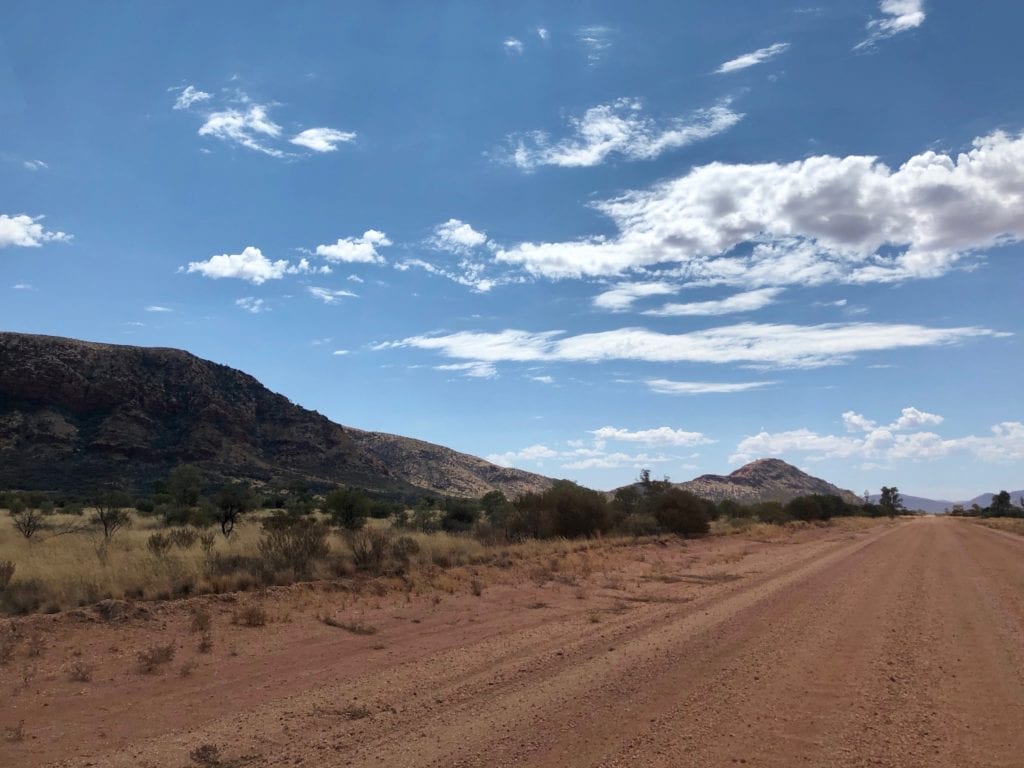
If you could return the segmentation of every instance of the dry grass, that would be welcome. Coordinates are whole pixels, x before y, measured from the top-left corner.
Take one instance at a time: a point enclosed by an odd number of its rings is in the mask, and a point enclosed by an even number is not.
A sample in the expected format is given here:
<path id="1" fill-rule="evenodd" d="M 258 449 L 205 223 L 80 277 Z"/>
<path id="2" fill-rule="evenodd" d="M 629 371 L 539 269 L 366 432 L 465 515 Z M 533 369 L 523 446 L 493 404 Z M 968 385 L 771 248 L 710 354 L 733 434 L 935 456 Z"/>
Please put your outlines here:
<path id="1" fill-rule="evenodd" d="M 1016 518 L 965 518 L 972 522 L 989 528 L 1019 535 L 1024 535 L 1024 519 Z"/>
<path id="2" fill-rule="evenodd" d="M 0 511 L 0 562 L 14 563 L 10 583 L 0 593 L 0 614 L 51 612 L 94 604 L 104 599 L 159 600 L 198 594 L 246 591 L 268 584 L 290 584 L 299 578 L 336 579 L 357 573 L 351 549 L 343 534 L 330 533 L 328 557 L 316 563 L 311 574 L 301 577 L 291 572 L 260 572 L 260 513 L 250 515 L 228 540 L 217 534 L 204 547 L 205 534 L 166 548 L 152 548 L 149 543 L 154 535 L 175 536 L 158 518 L 133 515 L 133 526 L 120 532 L 105 546 L 99 533 L 83 525 L 88 516 L 52 515 L 46 518 L 48 528 L 30 543 L 17 533 L 8 514 Z M 468 535 L 392 530 L 393 538 L 381 573 L 400 575 L 401 582 L 378 587 L 404 589 L 409 597 L 426 589 L 454 594 L 461 590 L 481 595 L 486 586 L 472 574 L 459 575 L 457 569 L 489 564 L 509 573 L 506 582 L 521 574 L 539 584 L 576 586 L 589 580 L 596 569 L 601 574 L 608 551 L 640 543 L 672 544 L 680 541 L 674 537 L 608 537 L 583 540 L 532 540 L 511 544 L 488 546 Z M 713 521 L 711 535 L 743 534 L 757 540 L 783 540 L 809 524 L 795 523 L 779 526 L 744 519 Z M 823 525 L 853 532 L 887 522 L 863 518 L 840 518 Z M 202 636 L 210 635 L 207 616 L 196 616 L 191 630 Z M 609 588 L 616 589 L 616 575 L 603 573 Z M 388 528 L 387 521 L 370 521 L 374 529 Z"/>

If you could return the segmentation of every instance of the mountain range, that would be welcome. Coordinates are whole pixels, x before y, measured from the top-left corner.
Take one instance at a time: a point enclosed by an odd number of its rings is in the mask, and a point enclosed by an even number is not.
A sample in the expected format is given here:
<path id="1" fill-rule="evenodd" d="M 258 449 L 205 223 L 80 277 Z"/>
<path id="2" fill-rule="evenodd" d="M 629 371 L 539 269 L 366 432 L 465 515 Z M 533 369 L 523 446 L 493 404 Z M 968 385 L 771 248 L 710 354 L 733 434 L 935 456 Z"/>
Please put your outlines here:
<path id="1" fill-rule="evenodd" d="M 986 507 L 990 505 L 994 494 L 990 492 L 981 494 L 971 499 L 964 501 L 953 501 L 939 500 L 922 497 L 901 494 L 902 501 L 906 509 L 920 511 L 933 514 L 941 514 L 946 512 L 956 505 L 969 509 L 975 504 L 981 507 Z M 1024 496 L 1024 490 L 1010 491 L 1011 498 L 1015 504 Z M 876 503 L 880 497 L 877 493 L 869 497 L 871 501 Z"/>
<path id="2" fill-rule="evenodd" d="M 0 487 L 83 492 L 115 484 L 142 493 L 178 463 L 196 463 L 213 481 L 231 479 L 266 482 L 301 478 L 317 486 L 347 485 L 398 493 L 421 491 L 468 497 L 498 489 L 510 497 L 547 488 L 552 480 L 530 472 L 498 466 L 479 458 L 420 440 L 342 426 L 267 389 L 250 375 L 176 349 L 132 347 L 17 333 L 0 333 Z"/>

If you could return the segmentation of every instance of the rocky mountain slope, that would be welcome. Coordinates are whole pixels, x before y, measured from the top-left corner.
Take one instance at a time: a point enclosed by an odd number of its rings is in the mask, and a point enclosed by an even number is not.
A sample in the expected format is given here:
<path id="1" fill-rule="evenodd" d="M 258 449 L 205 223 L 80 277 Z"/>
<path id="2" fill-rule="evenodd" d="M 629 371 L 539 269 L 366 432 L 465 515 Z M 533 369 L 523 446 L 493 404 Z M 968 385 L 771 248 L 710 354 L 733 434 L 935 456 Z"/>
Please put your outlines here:
<path id="1" fill-rule="evenodd" d="M 262 481 L 303 478 L 320 485 L 342 484 L 387 491 L 427 490 L 456 496 L 478 496 L 496 488 L 510 497 L 548 487 L 550 479 L 524 471 L 499 467 L 481 459 L 424 441 L 344 427 L 265 388 L 252 376 L 175 349 L 121 346 L 34 335 L 0 332 L 0 487 L 82 491 L 115 483 L 141 492 L 179 462 L 195 463 L 213 477 Z"/>
<path id="2" fill-rule="evenodd" d="M 753 503 L 767 501 L 785 502 L 798 496 L 814 494 L 836 495 L 851 503 L 859 503 L 863 500 L 850 491 L 841 489 L 827 481 L 814 477 L 779 459 L 760 459 L 745 465 L 726 476 L 707 474 L 677 485 L 702 497 L 718 501 L 729 498 L 741 503 Z"/>

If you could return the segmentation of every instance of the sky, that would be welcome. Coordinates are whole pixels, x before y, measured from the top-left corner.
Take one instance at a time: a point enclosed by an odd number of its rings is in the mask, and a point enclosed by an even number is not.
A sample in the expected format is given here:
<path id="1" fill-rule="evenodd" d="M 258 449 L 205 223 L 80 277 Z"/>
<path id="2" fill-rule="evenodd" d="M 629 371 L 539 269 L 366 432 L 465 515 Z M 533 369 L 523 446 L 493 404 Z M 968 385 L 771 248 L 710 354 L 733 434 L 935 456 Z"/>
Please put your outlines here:
<path id="1" fill-rule="evenodd" d="M 857 493 L 896 484 L 904 493 L 956 500 L 1024 485 L 1024 301 L 1024 90 L 1019 41 L 1024 5 L 1012 0 L 909 0 L 515 3 L 439 2 L 62 2 L 7 0 L 0 16 L 0 329 L 124 344 L 173 347 L 246 371 L 288 398 L 345 425 L 421 438 L 509 465 L 607 490 L 632 481 L 643 467 L 676 481 L 733 470 L 756 457 L 777 457 Z"/>

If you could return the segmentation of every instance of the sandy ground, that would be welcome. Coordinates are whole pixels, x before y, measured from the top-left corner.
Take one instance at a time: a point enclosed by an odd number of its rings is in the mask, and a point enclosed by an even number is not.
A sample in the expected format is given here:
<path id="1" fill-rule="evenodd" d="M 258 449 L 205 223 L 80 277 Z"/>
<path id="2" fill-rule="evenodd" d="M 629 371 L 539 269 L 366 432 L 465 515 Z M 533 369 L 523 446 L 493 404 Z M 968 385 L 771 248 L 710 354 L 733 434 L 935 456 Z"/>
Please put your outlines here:
<path id="1" fill-rule="evenodd" d="M 245 596 L 167 603 L 123 622 L 99 621 L 90 611 L 18 621 L 17 629 L 26 639 L 0 673 L 0 765 L 123 766 L 787 766 L 1024 766 L 1024 539 L 955 519 L 921 519 L 862 530 L 815 529 L 761 541 L 746 536 L 612 548 L 601 555 L 439 575 L 434 586 L 382 591 L 373 584 L 287 588 L 258 597 L 271 620 L 261 628 L 232 625 L 231 614 L 258 598 Z M 176 645 L 175 659 L 152 675 L 137 671 L 137 650 L 171 640 Z M 194 606 L 206 604 L 213 614 L 213 649 L 201 654 L 189 625 Z M 377 630 L 361 635 L 321 621 L 326 616 Z M 75 663 L 92 669 L 89 682 L 69 679 Z M 471 578 L 484 587 L 474 595 Z"/>

